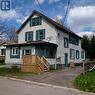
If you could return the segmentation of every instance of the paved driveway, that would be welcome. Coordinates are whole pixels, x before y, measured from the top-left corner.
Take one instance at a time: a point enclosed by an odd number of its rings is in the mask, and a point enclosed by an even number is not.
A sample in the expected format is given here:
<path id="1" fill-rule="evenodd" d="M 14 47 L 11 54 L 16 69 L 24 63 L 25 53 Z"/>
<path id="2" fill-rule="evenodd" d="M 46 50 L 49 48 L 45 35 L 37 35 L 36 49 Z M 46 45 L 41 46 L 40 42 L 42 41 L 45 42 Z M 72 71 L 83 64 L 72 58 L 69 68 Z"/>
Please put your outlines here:
<path id="1" fill-rule="evenodd" d="M 76 67 L 74 68 L 67 68 L 63 70 L 53 72 L 49 72 L 39 75 L 33 75 L 25 76 L 25 79 L 38 82 L 50 84 L 61 86 L 69 87 L 70 88 L 74 88 L 74 87 L 73 83 L 76 76 L 83 72 L 83 68 L 81 67 Z"/>
<path id="2" fill-rule="evenodd" d="M 8 79 L 1 77 L 0 78 L 0 95 L 95 95 L 95 94 L 90 93 L 82 92 L 75 90 L 66 88 L 62 87 L 64 88 L 59 87 L 55 87 L 44 85 L 39 85 L 39 83 L 37 84 L 24 82 L 15 80 Z"/>

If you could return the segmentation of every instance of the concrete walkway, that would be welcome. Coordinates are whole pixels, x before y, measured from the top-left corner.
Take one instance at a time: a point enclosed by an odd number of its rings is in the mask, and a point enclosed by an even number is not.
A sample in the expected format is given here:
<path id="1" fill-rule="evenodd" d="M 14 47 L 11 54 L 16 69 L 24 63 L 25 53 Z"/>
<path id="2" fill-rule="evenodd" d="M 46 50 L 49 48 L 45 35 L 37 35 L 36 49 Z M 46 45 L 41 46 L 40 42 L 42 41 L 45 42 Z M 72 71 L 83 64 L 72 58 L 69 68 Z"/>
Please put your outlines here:
<path id="1" fill-rule="evenodd" d="M 9 79 L 1 77 L 0 78 L 0 95 L 95 95 L 94 93 L 90 93 L 84 92 L 77 90 L 63 87 L 59 87 L 51 85 L 52 86 L 50 86 L 46 84 L 41 84 L 37 83 L 29 82 L 22 81 L 17 79 L 18 80 L 14 79 Z"/>
<path id="2" fill-rule="evenodd" d="M 73 68 L 67 68 L 63 70 L 51 72 L 47 72 L 43 74 L 39 75 L 29 75 L 24 77 L 24 79 L 32 81 L 44 83 L 56 85 L 61 86 L 72 88 L 74 88 L 74 87 L 73 83 L 76 76 L 83 72 L 83 68 L 81 67 L 77 67 Z"/>

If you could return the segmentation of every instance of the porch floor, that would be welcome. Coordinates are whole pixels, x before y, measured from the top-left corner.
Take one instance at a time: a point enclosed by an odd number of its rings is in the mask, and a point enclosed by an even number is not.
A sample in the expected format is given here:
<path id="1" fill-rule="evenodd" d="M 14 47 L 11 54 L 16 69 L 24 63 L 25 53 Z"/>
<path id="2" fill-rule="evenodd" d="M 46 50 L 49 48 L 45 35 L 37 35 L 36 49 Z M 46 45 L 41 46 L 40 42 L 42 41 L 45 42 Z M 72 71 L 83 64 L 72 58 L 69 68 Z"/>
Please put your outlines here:
<path id="1" fill-rule="evenodd" d="M 72 68 L 70 68 L 70 67 L 63 70 L 51 72 L 47 72 L 43 74 L 39 75 L 28 75 L 24 77 L 24 79 L 33 81 L 38 82 L 50 84 L 61 86 L 69 87 L 70 88 L 74 88 L 74 87 L 73 83 L 76 76 L 83 72 L 83 68 L 79 66 L 78 67 Z"/>

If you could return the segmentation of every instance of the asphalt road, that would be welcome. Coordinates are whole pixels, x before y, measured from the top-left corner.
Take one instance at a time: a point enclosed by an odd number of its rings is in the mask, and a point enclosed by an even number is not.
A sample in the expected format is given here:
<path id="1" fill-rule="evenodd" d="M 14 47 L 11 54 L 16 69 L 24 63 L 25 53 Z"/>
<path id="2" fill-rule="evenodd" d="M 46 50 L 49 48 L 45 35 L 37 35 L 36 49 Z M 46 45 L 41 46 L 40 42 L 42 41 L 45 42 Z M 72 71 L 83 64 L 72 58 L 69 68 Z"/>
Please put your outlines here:
<path id="1" fill-rule="evenodd" d="M 82 92 L 76 90 L 70 89 L 64 87 L 60 88 L 62 87 L 54 87 L 46 85 L 41 85 L 38 83 L 39 84 L 30 83 L 19 81 L 9 79 L 1 77 L 0 78 L 0 95 L 95 95 L 95 94 L 90 93 Z"/>

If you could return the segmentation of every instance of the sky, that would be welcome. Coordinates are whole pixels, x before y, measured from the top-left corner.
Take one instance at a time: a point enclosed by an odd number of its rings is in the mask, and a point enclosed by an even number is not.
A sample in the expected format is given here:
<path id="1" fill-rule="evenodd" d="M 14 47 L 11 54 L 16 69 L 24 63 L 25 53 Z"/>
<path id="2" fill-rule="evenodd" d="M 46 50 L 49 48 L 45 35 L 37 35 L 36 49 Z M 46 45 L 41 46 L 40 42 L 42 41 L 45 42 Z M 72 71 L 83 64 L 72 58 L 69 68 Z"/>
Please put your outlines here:
<path id="1" fill-rule="evenodd" d="M 65 16 L 68 3 L 68 0 L 10 0 L 11 2 L 11 9 L 8 11 L 4 11 L 0 10 L 0 20 L 1 20 L 6 23 L 6 25 L 10 26 L 11 27 L 16 27 L 18 29 L 21 25 L 27 18 L 32 12 L 33 10 L 37 10 L 41 12 L 47 16 L 53 19 L 54 20 L 55 20 L 57 16 L 63 23 L 64 21 Z M 68 12 L 67 19 L 65 19 L 65 21 L 64 25 L 69 28 L 74 32 L 80 35 L 80 36 L 84 36 L 82 35 L 86 34 L 90 35 L 95 32 L 95 0 L 70 0 L 70 4 Z M 3 0 L 0 0 L 1 1 Z"/>

